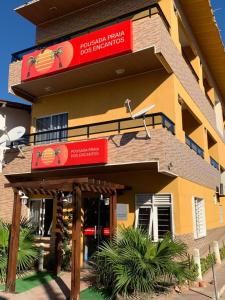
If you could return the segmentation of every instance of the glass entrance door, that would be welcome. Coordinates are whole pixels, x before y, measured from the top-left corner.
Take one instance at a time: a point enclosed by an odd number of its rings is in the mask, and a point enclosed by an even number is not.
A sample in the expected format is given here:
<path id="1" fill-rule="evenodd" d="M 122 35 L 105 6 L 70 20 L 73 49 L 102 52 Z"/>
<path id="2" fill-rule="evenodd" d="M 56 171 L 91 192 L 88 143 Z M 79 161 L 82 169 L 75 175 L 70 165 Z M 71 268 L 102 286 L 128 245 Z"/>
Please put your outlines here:
<path id="1" fill-rule="evenodd" d="M 84 201 L 84 227 L 83 225 L 84 231 L 84 262 L 87 263 L 90 258 L 94 253 L 97 249 L 101 242 L 108 239 L 110 234 L 109 229 L 110 216 L 109 213 L 109 203 L 106 198 L 102 200 L 98 198 L 85 198 Z"/>

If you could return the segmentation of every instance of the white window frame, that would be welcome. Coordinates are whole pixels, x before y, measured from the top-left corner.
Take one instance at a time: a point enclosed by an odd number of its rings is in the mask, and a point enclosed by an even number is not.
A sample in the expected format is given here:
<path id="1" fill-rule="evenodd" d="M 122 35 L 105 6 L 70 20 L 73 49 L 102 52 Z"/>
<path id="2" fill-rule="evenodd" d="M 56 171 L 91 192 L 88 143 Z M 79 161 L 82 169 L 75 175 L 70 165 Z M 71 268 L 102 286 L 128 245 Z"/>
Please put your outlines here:
<path id="1" fill-rule="evenodd" d="M 168 193 L 164 193 L 152 194 L 143 193 L 141 194 L 136 194 L 135 197 L 135 228 L 137 228 L 138 224 L 139 212 L 139 208 L 149 208 L 151 212 L 150 216 L 149 225 L 149 234 L 150 236 L 152 231 L 153 233 L 152 240 L 155 242 L 159 241 L 158 232 L 158 207 L 170 207 L 170 211 L 171 229 L 171 235 L 174 236 L 174 224 L 173 203 L 173 199 L 172 194 Z M 170 196 L 170 204 L 166 203 L 155 204 L 155 196 L 158 195 L 166 195 Z M 149 198 L 149 201 L 140 206 L 136 204 L 139 196 L 146 196 L 146 198 Z"/>
<path id="2" fill-rule="evenodd" d="M 192 202 L 193 220 L 194 238 L 195 239 L 200 239 L 204 237 L 206 237 L 207 233 L 206 226 L 206 220 L 205 205 L 205 201 L 203 197 L 192 196 Z M 197 230 L 197 225 L 196 210 L 196 206 L 195 204 L 196 200 L 201 201 L 202 203 L 203 224 L 203 228 L 202 232 L 198 233 Z"/>

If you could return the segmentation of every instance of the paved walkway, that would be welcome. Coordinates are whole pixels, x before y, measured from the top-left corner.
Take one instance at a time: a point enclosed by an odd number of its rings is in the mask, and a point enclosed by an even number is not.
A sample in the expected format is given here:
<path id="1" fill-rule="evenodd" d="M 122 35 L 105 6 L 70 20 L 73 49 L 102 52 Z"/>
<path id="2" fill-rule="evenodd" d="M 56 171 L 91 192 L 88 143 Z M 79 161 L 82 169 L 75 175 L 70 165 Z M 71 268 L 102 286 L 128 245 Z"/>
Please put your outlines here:
<path id="1" fill-rule="evenodd" d="M 48 282 L 44 284 L 34 288 L 26 292 L 18 294 L 9 294 L 1 292 L 0 293 L 0 300 L 64 300 L 68 298 L 70 294 L 70 283 L 71 277 L 70 273 L 64 273 L 62 276 Z M 82 280 L 81 281 L 81 290 L 83 290 L 87 288 L 88 287 L 88 283 Z"/>
<path id="2" fill-rule="evenodd" d="M 215 292 L 214 288 L 212 271 L 210 270 L 206 275 L 204 278 L 205 283 L 206 281 L 207 287 L 203 288 L 193 288 L 189 290 L 182 294 L 180 294 L 173 296 L 171 300 L 203 300 L 216 299 L 215 296 Z M 225 263 L 224 261 L 221 265 L 216 267 L 215 269 L 217 285 L 217 289 L 220 295 L 223 294 L 221 298 L 217 298 L 225 300 L 224 291 L 225 293 Z"/>
<path id="3" fill-rule="evenodd" d="M 34 288 L 26 292 L 19 294 L 15 294 L 13 295 L 0 292 L 0 300 L 65 300 L 69 297 L 70 291 L 70 281 L 71 277 L 70 273 L 65 273 L 61 276 L 54 280 L 49 281 L 49 282 Z M 190 290 L 188 290 L 181 294 L 169 295 L 165 297 L 160 297 L 160 299 L 165 300 L 165 299 L 172 300 L 204 300 L 215 299 L 215 293 L 214 289 L 212 271 L 209 271 L 204 278 L 204 280 L 207 284 L 207 288 L 193 288 Z M 225 261 L 223 264 L 215 268 L 217 283 L 217 287 L 220 294 L 224 293 L 220 299 L 221 300 L 225 300 Z M 81 280 L 81 290 L 86 289 L 89 285 L 85 280 Z M 81 273 L 81 279 L 85 277 L 85 273 Z"/>

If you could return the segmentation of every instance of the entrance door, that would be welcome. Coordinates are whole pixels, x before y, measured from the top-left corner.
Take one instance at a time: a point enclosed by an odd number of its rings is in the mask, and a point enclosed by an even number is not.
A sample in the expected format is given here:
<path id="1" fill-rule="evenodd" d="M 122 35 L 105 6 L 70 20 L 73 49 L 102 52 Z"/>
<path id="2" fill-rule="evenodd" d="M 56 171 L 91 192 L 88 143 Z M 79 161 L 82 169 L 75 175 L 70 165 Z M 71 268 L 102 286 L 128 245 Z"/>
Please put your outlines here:
<path id="1" fill-rule="evenodd" d="M 110 232 L 109 231 L 110 222 L 109 203 L 109 199 L 104 199 L 102 200 L 98 198 L 85 198 L 84 201 L 84 258 L 84 262 L 88 263 L 87 262 L 97 249 L 101 242 L 109 239 Z"/>

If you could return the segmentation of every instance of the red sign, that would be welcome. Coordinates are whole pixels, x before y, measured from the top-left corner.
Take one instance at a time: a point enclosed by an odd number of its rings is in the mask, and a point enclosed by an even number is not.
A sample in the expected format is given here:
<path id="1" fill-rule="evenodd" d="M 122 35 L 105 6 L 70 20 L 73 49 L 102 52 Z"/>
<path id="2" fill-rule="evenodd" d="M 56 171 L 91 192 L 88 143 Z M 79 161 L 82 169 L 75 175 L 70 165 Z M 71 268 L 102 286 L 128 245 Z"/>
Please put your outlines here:
<path id="1" fill-rule="evenodd" d="M 45 146 L 38 146 L 33 148 L 32 155 L 32 169 L 36 169 L 57 168 L 70 166 L 87 165 L 99 164 L 103 164 L 107 163 L 108 159 L 108 143 L 107 139 L 100 139 L 98 140 L 93 140 L 81 142 L 77 142 L 61 144 L 52 144 Z"/>
<path id="2" fill-rule="evenodd" d="M 92 63 L 97 61 L 131 52 L 133 47 L 132 38 L 132 21 L 128 20 L 99 30 L 49 47 L 41 50 L 37 50 L 34 52 L 23 56 L 22 65 L 22 81 L 26 81 L 32 79 L 68 70 L 88 63 Z"/>

